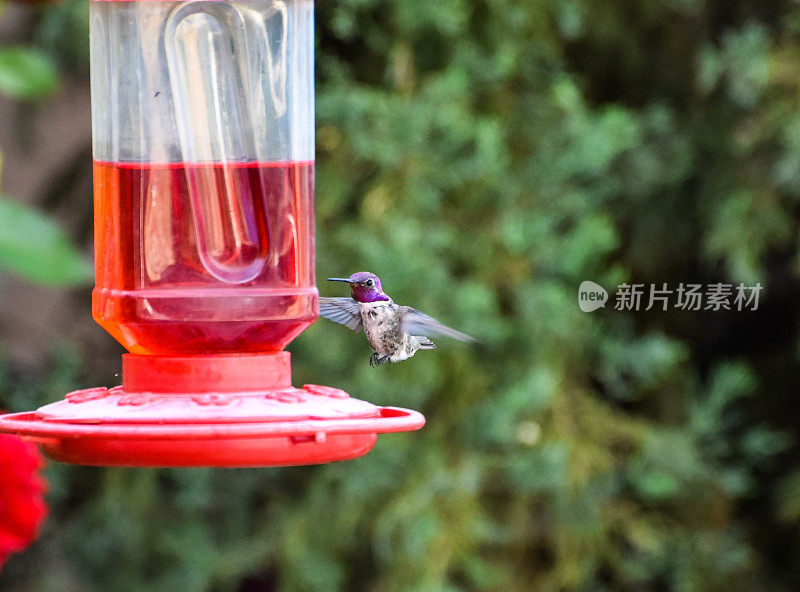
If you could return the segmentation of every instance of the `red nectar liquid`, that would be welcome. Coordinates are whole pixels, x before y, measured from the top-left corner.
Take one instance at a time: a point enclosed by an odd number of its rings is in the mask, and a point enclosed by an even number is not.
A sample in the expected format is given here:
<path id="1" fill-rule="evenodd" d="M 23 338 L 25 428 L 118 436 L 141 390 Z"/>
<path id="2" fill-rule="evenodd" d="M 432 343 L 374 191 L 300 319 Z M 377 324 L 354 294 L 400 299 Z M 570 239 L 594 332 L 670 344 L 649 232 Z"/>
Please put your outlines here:
<path id="1" fill-rule="evenodd" d="M 131 352 L 138 354 L 165 355 L 278 352 L 317 318 L 317 292 L 314 283 L 313 166 L 311 162 L 192 164 L 109 163 L 94 162 L 96 284 L 93 294 L 93 318 Z"/>

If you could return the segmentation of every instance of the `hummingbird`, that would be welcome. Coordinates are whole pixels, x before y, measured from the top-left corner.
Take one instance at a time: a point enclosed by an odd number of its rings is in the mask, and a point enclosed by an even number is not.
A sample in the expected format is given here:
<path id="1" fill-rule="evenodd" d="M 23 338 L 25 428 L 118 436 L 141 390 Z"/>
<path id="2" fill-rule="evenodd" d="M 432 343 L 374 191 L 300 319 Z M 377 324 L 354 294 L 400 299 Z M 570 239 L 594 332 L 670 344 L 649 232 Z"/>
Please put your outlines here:
<path id="1" fill-rule="evenodd" d="M 419 350 L 428 350 L 436 347 L 428 336 L 442 336 L 475 343 L 474 338 L 444 325 L 433 318 L 413 308 L 395 304 L 389 296 L 383 292 L 381 282 L 377 275 L 369 272 L 358 272 L 347 278 L 325 278 L 329 281 L 344 282 L 350 284 L 351 298 L 341 298 L 319 297 L 319 315 L 345 326 L 357 333 L 363 328 L 368 341 L 374 352 L 370 357 L 370 366 L 402 361 L 411 357 Z"/>

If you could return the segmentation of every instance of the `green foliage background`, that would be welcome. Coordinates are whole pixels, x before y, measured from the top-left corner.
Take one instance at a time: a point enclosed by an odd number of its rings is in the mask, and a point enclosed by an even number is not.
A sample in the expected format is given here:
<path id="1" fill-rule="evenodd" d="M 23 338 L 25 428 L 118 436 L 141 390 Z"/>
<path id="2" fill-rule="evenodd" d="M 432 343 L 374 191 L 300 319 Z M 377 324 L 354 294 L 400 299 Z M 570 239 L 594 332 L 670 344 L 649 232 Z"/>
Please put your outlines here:
<path id="1" fill-rule="evenodd" d="M 252 470 L 129 470 L 49 466 L 51 515 L 36 546 L 11 560 L 0 576 L 0 589 L 18 591 L 338 591 L 737 592 L 796 590 L 800 575 L 800 458 L 798 444 L 798 226 L 800 222 L 800 7 L 796 2 L 717 0 L 328 0 L 317 4 L 317 267 L 321 278 L 367 269 L 380 275 L 389 294 L 481 339 L 476 347 L 450 342 L 401 364 L 371 369 L 365 342 L 333 323 L 319 322 L 292 343 L 296 381 L 336 385 L 375 403 L 419 408 L 429 419 L 423 432 L 384 436 L 366 458 L 327 466 Z M 616 311 L 610 306 L 588 315 L 577 308 L 577 286 L 588 278 L 612 290 L 620 283 L 760 283 L 765 287 L 758 312 Z M 7 363 L 0 389 L 0 404 L 15 411 L 36 407 L 96 378 L 113 384 L 113 373 L 87 369 L 94 353 L 68 341 L 53 352 L 47 377 L 33 380 Z M 30 42 L 54 59 L 63 76 L 86 76 L 85 2 L 70 0 L 36 9 Z M 322 294 L 338 295 L 337 286 L 323 285 Z"/>

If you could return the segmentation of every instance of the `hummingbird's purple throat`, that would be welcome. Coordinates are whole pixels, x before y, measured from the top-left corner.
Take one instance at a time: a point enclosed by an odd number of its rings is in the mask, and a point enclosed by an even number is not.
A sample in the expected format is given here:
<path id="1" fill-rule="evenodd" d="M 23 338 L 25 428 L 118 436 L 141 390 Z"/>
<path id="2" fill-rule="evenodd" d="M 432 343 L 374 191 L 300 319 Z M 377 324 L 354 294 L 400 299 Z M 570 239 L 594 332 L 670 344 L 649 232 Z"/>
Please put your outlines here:
<path id="1" fill-rule="evenodd" d="M 338 281 L 350 284 L 352 298 L 358 302 L 363 303 L 368 303 L 380 301 L 390 301 L 389 296 L 383 293 L 380 279 L 376 275 L 369 272 L 359 272 L 352 275 L 348 278 L 327 278 L 328 281 Z"/>
<path id="2" fill-rule="evenodd" d="M 363 303 L 369 303 L 379 301 L 387 301 L 391 299 L 388 296 L 375 288 L 370 288 L 360 285 L 351 285 L 351 294 L 354 300 Z"/>

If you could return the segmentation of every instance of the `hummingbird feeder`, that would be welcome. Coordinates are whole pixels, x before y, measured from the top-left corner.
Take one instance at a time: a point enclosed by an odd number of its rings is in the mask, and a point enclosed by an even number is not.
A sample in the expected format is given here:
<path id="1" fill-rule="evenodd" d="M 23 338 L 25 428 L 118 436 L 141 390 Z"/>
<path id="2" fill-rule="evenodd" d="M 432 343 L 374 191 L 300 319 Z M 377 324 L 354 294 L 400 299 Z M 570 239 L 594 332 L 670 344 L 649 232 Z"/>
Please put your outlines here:
<path id="1" fill-rule="evenodd" d="M 313 0 L 192 0 L 184 3 L 165 0 L 90 0 L 96 282 L 93 294 L 93 318 L 130 352 L 123 356 L 121 387 L 80 390 L 35 411 L 0 416 L 0 431 L 15 433 L 37 442 L 52 459 L 79 464 L 133 466 L 265 466 L 318 463 L 357 457 L 371 450 L 378 433 L 419 429 L 425 419 L 415 411 L 377 406 L 351 398 L 339 389 L 315 385 L 293 388 L 287 344 L 318 318 L 318 293 L 315 286 L 313 201 L 314 183 Z"/>

